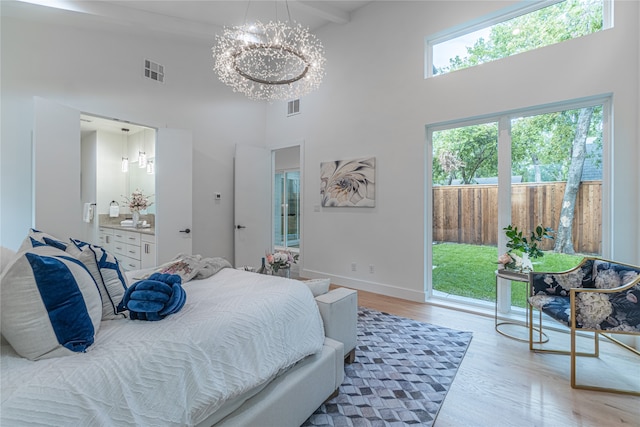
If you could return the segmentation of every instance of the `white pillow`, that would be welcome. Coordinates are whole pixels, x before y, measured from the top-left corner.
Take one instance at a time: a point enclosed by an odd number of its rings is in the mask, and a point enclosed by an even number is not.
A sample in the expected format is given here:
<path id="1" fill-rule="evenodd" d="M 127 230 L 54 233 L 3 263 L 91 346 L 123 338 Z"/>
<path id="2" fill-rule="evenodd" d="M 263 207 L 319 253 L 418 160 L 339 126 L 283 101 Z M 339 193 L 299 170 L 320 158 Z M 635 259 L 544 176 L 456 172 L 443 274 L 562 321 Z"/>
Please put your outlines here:
<path id="1" fill-rule="evenodd" d="M 314 279 L 302 281 L 307 285 L 311 291 L 314 297 L 327 293 L 329 289 L 330 281 L 329 277 L 324 279 Z"/>
<path id="2" fill-rule="evenodd" d="M 2 246 L 0 252 L 0 273 L 2 273 L 7 265 L 13 260 L 16 255 L 16 252 L 9 248 Z"/>
<path id="3" fill-rule="evenodd" d="M 68 248 L 69 242 L 64 242 L 57 238 L 45 232 L 34 229 L 30 229 L 28 235 L 24 240 L 19 249 L 18 252 L 22 252 L 38 246 L 48 245 L 64 251 Z"/>
<path id="4" fill-rule="evenodd" d="M 192 280 L 199 272 L 202 258 L 198 255 L 190 256 L 183 256 L 179 255 L 171 261 L 170 261 L 159 266 L 149 273 L 144 276 L 144 280 L 152 274 L 156 273 L 176 275 L 181 276 L 181 283 L 184 284 Z"/>
<path id="5" fill-rule="evenodd" d="M 96 282 L 102 298 L 102 319 L 105 320 L 126 317 L 124 313 L 118 313 L 117 308 L 123 297 L 128 285 L 128 281 L 124 271 L 116 257 L 101 247 L 94 245 L 75 239 L 71 239 L 71 243 L 66 251 L 70 253 L 84 264 Z"/>
<path id="6" fill-rule="evenodd" d="M 39 246 L 19 254 L 3 273 L 1 278 L 2 284 L 0 289 L 1 309 L 0 317 L 2 334 L 18 354 L 31 360 L 63 356 L 85 351 L 93 342 L 101 322 L 102 306 L 99 290 L 92 276 L 81 262 L 63 251 L 49 246 Z"/>

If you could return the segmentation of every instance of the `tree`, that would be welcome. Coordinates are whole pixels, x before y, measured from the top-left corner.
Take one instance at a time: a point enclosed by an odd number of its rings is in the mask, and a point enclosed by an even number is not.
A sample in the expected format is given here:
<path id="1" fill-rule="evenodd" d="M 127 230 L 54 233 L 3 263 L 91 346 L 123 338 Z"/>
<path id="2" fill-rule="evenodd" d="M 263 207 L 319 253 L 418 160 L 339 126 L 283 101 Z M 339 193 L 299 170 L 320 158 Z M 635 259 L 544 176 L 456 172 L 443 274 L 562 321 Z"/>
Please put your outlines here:
<path id="1" fill-rule="evenodd" d="M 478 39 L 472 47 L 467 47 L 467 56 L 461 58 L 457 56 L 451 59 L 448 67 L 436 68 L 436 74 L 444 73 L 480 64 L 544 46 L 592 33 L 601 29 L 603 25 L 602 0 L 566 0 L 492 26 L 490 35 L 487 39 L 483 38 Z"/>
<path id="2" fill-rule="evenodd" d="M 434 159 L 433 171 L 434 183 L 450 185 L 453 179 L 460 179 L 462 184 L 473 184 L 476 177 L 497 176 L 497 127 L 495 123 L 489 123 L 435 132 L 433 136 Z"/>
<path id="3" fill-rule="evenodd" d="M 572 228 L 575 205 L 577 195 L 582 176 L 583 169 L 586 157 L 586 142 L 594 108 L 595 107 L 581 108 L 572 147 L 571 162 L 567 179 L 556 237 L 554 251 L 558 252 L 571 254 L 575 253 L 572 238 Z"/>

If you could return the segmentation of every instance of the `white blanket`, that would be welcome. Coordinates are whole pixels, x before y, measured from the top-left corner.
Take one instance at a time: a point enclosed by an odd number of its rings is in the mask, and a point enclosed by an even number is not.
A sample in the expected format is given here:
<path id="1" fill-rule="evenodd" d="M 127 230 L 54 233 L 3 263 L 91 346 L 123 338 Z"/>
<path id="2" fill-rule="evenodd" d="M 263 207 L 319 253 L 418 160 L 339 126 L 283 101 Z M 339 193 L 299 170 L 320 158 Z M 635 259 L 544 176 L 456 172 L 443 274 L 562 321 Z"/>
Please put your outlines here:
<path id="1" fill-rule="evenodd" d="M 197 424 L 214 412 L 226 401 L 266 382 L 304 357 L 321 350 L 324 338 L 322 322 L 314 299 L 307 286 L 297 281 L 262 275 L 226 268 L 206 280 L 192 281 L 184 285 L 187 295 L 187 302 L 181 311 L 157 322 L 134 321 L 125 319 L 103 321 L 94 343 L 86 353 L 34 362 L 18 356 L 9 345 L 2 345 L 1 375 L 2 383 L 0 424 L 9 426 L 30 425 L 96 425 L 177 426 Z"/>

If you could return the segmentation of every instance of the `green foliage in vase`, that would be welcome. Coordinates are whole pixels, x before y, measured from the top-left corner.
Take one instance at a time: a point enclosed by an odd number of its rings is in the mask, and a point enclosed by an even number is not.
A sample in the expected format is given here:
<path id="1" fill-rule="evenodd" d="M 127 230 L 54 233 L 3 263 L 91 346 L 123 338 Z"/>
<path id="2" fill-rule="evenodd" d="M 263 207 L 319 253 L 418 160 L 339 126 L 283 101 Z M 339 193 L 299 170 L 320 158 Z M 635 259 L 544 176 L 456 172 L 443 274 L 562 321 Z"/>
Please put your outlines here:
<path id="1" fill-rule="evenodd" d="M 545 239 L 553 239 L 554 230 L 548 227 L 537 226 L 535 230 L 530 233 L 529 237 L 525 236 L 523 232 L 511 224 L 503 229 L 507 238 L 509 239 L 506 245 L 508 249 L 528 254 L 530 259 L 536 259 L 544 256 L 544 254 L 538 247 L 538 243 Z"/>

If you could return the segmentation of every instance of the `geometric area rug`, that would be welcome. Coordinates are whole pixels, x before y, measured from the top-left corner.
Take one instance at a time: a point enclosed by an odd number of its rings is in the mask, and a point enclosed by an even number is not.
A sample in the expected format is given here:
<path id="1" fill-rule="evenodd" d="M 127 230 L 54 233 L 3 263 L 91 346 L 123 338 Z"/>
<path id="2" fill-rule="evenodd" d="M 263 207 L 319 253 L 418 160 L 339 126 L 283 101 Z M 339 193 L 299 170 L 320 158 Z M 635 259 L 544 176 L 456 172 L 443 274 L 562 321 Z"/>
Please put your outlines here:
<path id="1" fill-rule="evenodd" d="M 302 426 L 432 426 L 464 356 L 472 337 L 472 333 L 454 330 L 384 313 L 359 306 L 358 313 L 358 336 L 355 363 L 345 365 L 345 378 L 337 397 L 325 402 Z"/>

